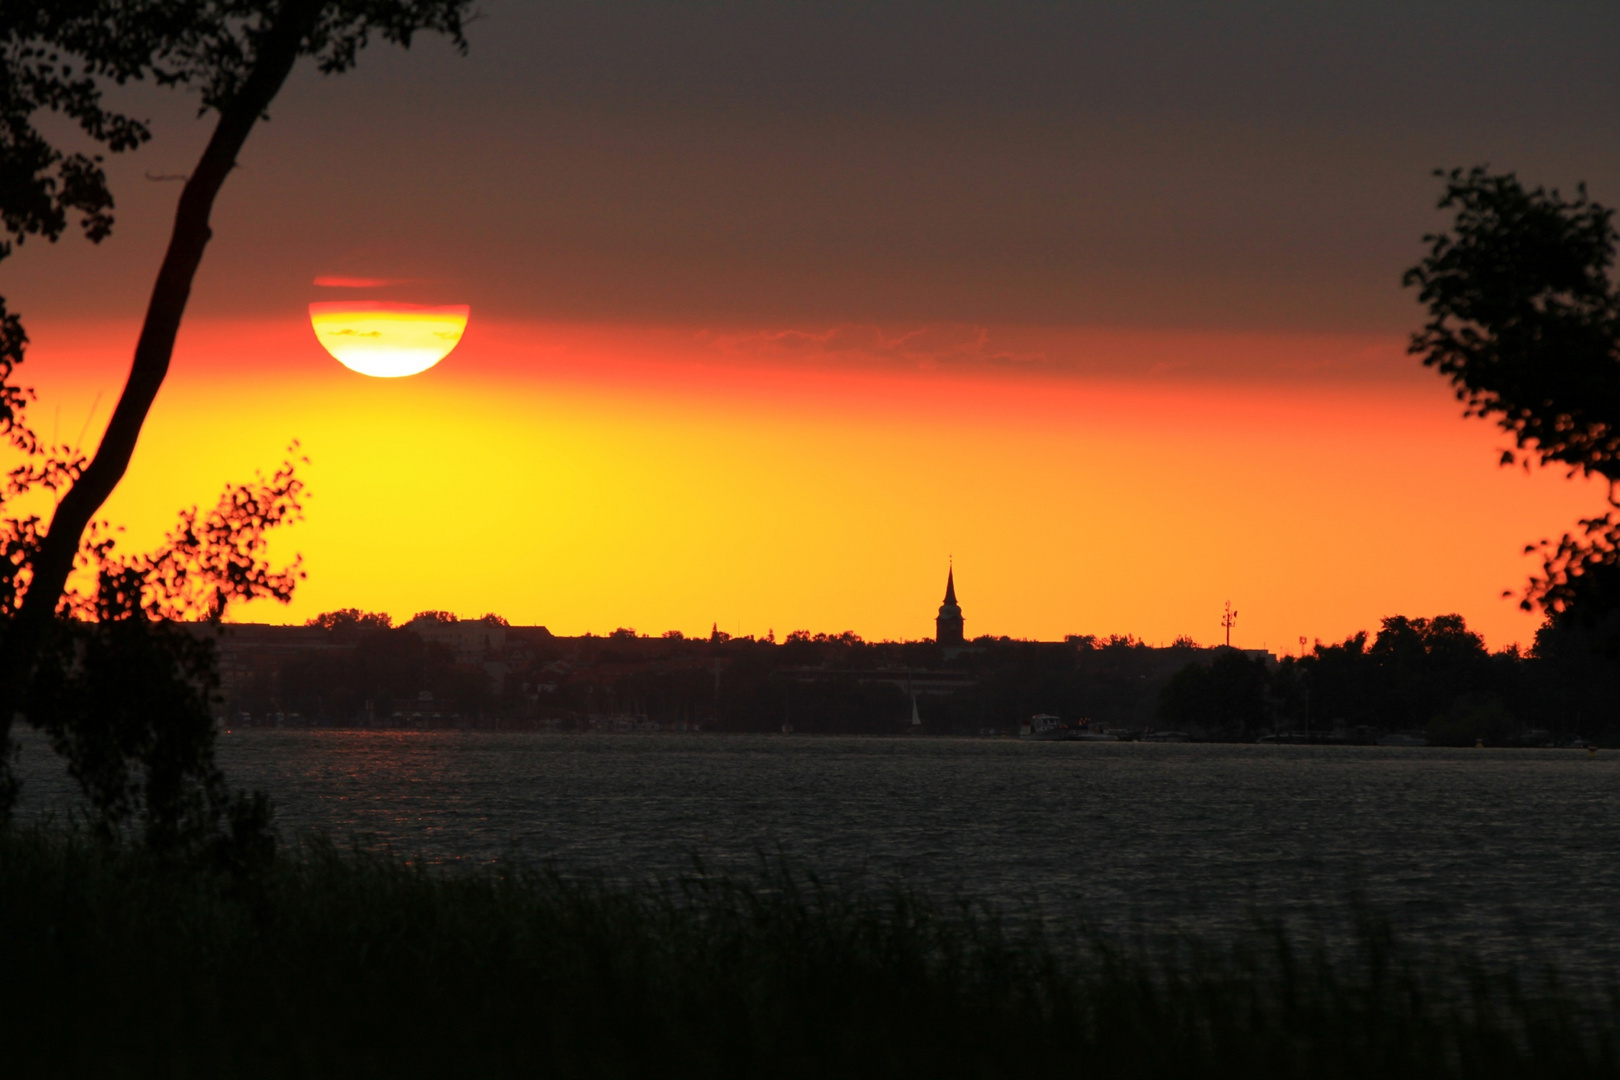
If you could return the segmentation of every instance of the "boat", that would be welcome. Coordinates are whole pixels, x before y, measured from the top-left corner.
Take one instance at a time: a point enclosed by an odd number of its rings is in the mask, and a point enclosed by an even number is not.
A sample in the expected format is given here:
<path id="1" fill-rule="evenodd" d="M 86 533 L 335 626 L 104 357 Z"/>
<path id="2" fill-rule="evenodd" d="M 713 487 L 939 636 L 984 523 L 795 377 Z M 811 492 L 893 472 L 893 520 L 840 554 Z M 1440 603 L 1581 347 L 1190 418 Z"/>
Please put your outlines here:
<path id="1" fill-rule="evenodd" d="M 1109 732 L 1103 725 L 1094 725 L 1090 718 L 1081 718 L 1066 729 L 1065 740 L 1070 741 L 1103 742 L 1115 742 L 1120 741 L 1118 736 Z"/>
<path id="2" fill-rule="evenodd" d="M 1071 738 L 1071 729 L 1056 716 L 1048 714 L 1037 714 L 1021 725 L 1019 735 L 1021 739 L 1036 741 L 1056 741 Z"/>
<path id="3" fill-rule="evenodd" d="M 1347 741 L 1344 736 L 1328 733 L 1290 731 L 1261 736 L 1255 741 L 1260 744 L 1279 745 L 1343 745 Z"/>
<path id="4" fill-rule="evenodd" d="M 1380 736 L 1377 740 L 1377 745 L 1381 746 L 1402 747 L 1424 747 L 1429 745 L 1427 738 L 1409 733 L 1398 732 Z"/>
<path id="5" fill-rule="evenodd" d="M 1191 736 L 1185 732 L 1173 731 L 1147 731 L 1140 736 L 1138 741 L 1149 742 L 1174 743 L 1183 743 L 1192 741 Z"/>
<path id="6" fill-rule="evenodd" d="M 1120 742 L 1119 736 L 1100 730 L 1093 730 L 1087 727 L 1070 730 L 1068 737 L 1069 741 L 1110 742 Z"/>

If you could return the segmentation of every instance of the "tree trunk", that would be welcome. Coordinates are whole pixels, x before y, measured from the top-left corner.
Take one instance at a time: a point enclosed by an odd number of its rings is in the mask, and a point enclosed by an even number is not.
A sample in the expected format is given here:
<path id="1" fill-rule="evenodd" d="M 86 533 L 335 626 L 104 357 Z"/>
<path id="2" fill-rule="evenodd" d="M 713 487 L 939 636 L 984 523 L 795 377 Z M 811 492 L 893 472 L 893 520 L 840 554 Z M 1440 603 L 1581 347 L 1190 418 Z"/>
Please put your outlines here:
<path id="1" fill-rule="evenodd" d="M 252 129 L 285 82 L 320 9 L 320 0 L 296 0 L 285 5 L 259 45 L 252 69 L 233 98 L 221 108 L 216 129 L 181 194 L 170 241 L 151 296 L 126 384 L 93 459 L 62 499 L 32 564 L 28 589 L 0 650 L 0 752 L 8 745 L 11 724 L 24 703 L 45 634 L 53 620 L 86 527 L 125 474 L 145 420 L 169 369 L 173 348 L 195 276 L 211 234 L 210 217 L 214 202 Z M 0 820 L 8 814 L 15 795 L 8 762 L 0 757 Z"/>

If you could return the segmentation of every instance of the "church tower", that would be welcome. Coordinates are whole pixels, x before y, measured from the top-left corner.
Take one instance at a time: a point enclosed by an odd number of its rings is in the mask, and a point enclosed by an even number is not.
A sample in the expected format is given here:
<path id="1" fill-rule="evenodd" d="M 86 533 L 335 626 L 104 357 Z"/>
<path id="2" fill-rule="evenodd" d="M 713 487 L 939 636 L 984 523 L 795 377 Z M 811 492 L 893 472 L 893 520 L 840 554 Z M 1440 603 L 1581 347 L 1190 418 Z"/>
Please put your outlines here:
<path id="1" fill-rule="evenodd" d="M 938 644 L 948 647 L 960 647 L 964 645 L 964 621 L 961 609 L 957 602 L 954 589 L 954 567 L 948 570 L 946 593 L 936 620 L 936 640 Z"/>

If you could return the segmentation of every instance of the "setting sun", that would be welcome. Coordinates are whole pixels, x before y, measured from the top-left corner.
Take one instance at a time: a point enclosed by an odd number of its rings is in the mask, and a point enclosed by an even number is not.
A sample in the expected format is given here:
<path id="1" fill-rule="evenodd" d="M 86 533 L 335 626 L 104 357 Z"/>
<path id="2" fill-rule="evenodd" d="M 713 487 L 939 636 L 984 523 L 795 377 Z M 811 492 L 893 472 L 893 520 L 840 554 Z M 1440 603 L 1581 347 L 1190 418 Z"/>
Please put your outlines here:
<path id="1" fill-rule="evenodd" d="M 317 338 L 329 354 L 353 371 L 372 377 L 393 378 L 414 375 L 433 367 L 457 346 L 465 330 L 471 308 L 467 305 L 431 306 L 373 302 L 319 302 L 310 304 L 310 319 Z"/>

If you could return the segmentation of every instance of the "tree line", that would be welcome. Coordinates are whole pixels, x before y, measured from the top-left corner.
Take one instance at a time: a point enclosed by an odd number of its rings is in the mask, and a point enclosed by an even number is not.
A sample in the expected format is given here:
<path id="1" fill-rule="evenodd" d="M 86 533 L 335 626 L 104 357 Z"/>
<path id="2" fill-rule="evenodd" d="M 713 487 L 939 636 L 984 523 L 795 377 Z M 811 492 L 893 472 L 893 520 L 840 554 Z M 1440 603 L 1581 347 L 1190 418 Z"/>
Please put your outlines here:
<path id="1" fill-rule="evenodd" d="M 305 651 L 278 652 L 276 664 L 256 667 L 230 700 L 233 714 L 297 713 L 303 724 L 338 726 L 487 726 L 586 729 L 615 716 L 666 729 L 839 734 L 1013 734 L 1036 713 L 1129 736 L 1175 729 L 1195 738 L 1242 742 L 1280 733 L 1355 742 L 1401 731 L 1439 745 L 1526 745 L 1563 739 L 1613 739 L 1620 735 L 1620 666 L 1593 648 L 1590 634 L 1549 622 L 1529 649 L 1491 651 L 1460 615 L 1385 618 L 1376 633 L 1362 631 L 1297 658 L 1197 646 L 1184 637 L 1168 647 L 1152 647 L 1130 636 L 1074 636 L 1060 643 L 981 637 L 964 650 L 943 650 L 933 642 L 866 642 L 857 635 L 795 633 L 780 642 L 717 633 L 707 638 L 649 637 L 624 628 L 604 637 L 533 637 L 512 647 L 500 678 L 381 616 L 329 613 L 310 622 L 327 640 Z"/>
<path id="2" fill-rule="evenodd" d="M 1620 739 L 1620 667 L 1593 647 L 1591 635 L 1555 620 L 1543 625 L 1528 653 L 1513 647 L 1492 653 L 1458 614 L 1430 618 L 1386 617 L 1375 635 L 1362 630 L 1339 643 L 1319 644 L 1306 656 L 1282 658 L 1274 667 L 1233 650 L 1220 650 L 1209 662 L 1189 665 L 1168 682 L 1161 695 L 1160 718 L 1165 725 L 1190 728 L 1216 738 L 1241 740 L 1284 731 L 1305 737 L 1366 741 L 1381 734 L 1405 733 L 1437 745 L 1540 745 L 1575 740 Z"/>

